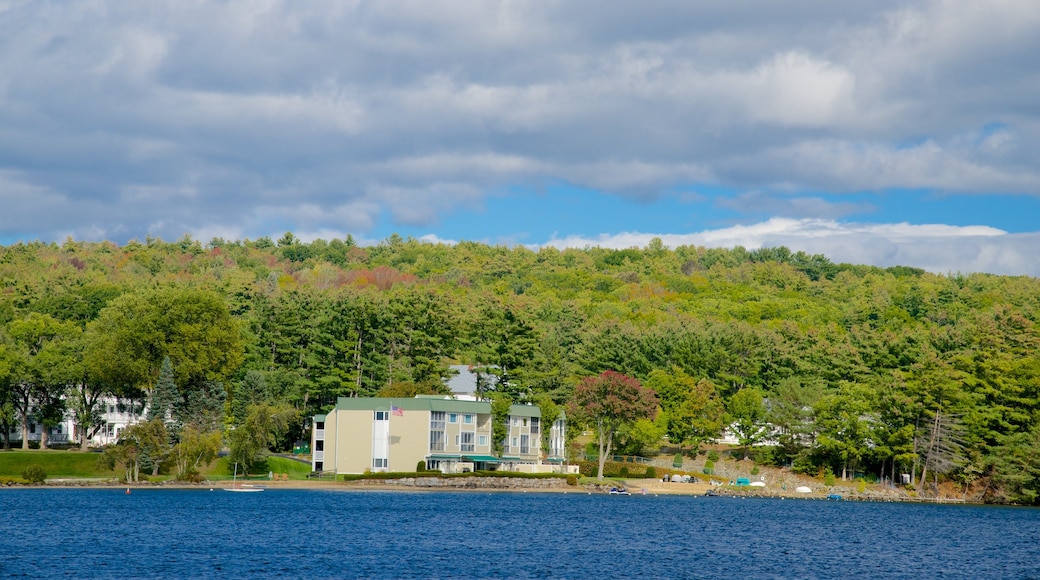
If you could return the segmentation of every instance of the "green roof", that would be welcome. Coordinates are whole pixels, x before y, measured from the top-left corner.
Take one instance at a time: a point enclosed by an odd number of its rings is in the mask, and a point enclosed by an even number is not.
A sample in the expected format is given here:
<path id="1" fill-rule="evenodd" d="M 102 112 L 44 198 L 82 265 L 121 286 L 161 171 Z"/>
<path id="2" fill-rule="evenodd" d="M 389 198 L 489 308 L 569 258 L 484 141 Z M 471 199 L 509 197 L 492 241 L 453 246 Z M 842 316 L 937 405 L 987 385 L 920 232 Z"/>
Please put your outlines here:
<path id="1" fill-rule="evenodd" d="M 339 397 L 337 402 L 335 410 L 355 410 L 390 411 L 393 406 L 405 411 L 440 411 L 458 413 L 482 414 L 487 415 L 491 414 L 491 403 L 486 401 L 473 401 L 452 399 L 441 396 L 421 396 L 413 398 Z M 524 417 L 540 417 L 540 408 L 535 405 L 519 405 L 515 404 L 510 406 L 509 412 L 511 416 Z"/>
<path id="2" fill-rule="evenodd" d="M 463 458 L 475 462 L 495 463 L 499 463 L 501 461 L 499 459 L 493 456 L 483 455 L 463 455 Z"/>

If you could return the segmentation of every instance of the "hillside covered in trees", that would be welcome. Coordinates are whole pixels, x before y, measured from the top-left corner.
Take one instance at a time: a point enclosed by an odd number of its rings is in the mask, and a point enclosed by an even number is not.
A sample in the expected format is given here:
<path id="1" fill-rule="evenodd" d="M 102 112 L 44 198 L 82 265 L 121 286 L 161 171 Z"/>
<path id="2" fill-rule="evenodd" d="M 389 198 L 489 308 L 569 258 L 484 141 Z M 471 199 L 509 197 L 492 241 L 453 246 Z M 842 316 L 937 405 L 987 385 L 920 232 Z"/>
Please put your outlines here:
<path id="1" fill-rule="evenodd" d="M 292 408 L 303 418 L 331 405 L 337 396 L 400 396 L 442 390 L 451 364 L 469 364 L 499 378 L 486 384 L 516 400 L 567 402 L 581 379 L 610 369 L 634 377 L 656 390 L 662 411 L 655 423 L 630 426 L 618 443 L 632 452 L 661 434 L 689 450 L 733 423 L 746 444 L 768 435 L 761 428 L 768 423 L 779 445 L 755 458 L 815 474 L 824 470 L 897 478 L 911 472 L 923 494 L 941 482 L 954 482 L 984 500 L 1038 503 L 1040 477 L 1040 282 L 1036 278 L 983 275 L 934 275 L 915 269 L 846 265 L 780 248 L 749 251 L 682 247 L 668 250 L 657 240 L 642 249 L 537 250 L 479 244 L 435 245 L 394 236 L 373 247 L 358 247 L 351 239 L 302 243 L 289 233 L 278 240 L 198 242 L 187 237 L 175 242 L 20 244 L 0 248 L 0 421 L 11 426 L 22 412 L 44 421 L 66 411 L 91 420 L 90 398 L 105 393 L 141 400 L 166 392 L 168 412 L 204 431 L 258 422 L 257 408 Z M 289 441 L 302 435 L 299 425 L 281 435 Z"/>

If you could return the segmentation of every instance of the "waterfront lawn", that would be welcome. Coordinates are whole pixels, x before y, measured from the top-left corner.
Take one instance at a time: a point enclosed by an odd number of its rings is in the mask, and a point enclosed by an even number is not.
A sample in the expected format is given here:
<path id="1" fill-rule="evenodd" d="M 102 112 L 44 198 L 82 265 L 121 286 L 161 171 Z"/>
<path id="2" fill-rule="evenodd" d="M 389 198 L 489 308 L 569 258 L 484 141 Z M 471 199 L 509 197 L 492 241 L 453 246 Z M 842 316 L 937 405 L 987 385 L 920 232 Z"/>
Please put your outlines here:
<path id="1" fill-rule="evenodd" d="M 20 477 L 25 468 L 31 465 L 39 465 L 44 469 L 48 479 L 59 478 L 107 478 L 116 476 L 115 471 L 97 471 L 96 466 L 100 454 L 55 450 L 13 450 L 0 452 L 0 476 Z"/>
<path id="2" fill-rule="evenodd" d="M 287 473 L 290 480 L 305 480 L 311 471 L 310 463 L 305 463 L 278 456 L 268 456 L 266 466 L 254 466 L 254 472 L 245 477 L 239 470 L 239 479 L 254 480 L 267 480 L 269 471 L 278 474 Z M 234 466 L 228 462 L 228 457 L 220 457 L 206 469 L 202 470 L 204 477 L 209 480 L 216 481 L 233 479 Z"/>

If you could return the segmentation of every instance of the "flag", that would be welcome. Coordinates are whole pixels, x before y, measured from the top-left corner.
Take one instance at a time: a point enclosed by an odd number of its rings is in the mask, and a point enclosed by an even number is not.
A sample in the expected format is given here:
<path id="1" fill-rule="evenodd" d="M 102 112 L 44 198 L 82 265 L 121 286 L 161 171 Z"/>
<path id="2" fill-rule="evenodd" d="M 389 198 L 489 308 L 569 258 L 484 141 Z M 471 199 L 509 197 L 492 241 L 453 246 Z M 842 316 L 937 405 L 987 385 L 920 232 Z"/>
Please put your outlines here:
<path id="1" fill-rule="evenodd" d="M 392 415 L 397 416 L 402 416 L 402 418 L 404 414 L 402 409 L 401 408 L 396 406 L 392 406 L 391 409 Z"/>

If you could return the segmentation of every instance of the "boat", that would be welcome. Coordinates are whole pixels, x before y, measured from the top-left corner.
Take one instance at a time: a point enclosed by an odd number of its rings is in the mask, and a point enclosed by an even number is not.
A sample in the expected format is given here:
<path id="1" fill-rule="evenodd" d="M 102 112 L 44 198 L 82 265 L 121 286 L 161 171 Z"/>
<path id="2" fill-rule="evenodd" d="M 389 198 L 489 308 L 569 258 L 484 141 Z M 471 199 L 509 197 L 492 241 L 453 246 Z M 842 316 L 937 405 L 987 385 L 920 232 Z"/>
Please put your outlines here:
<path id="1" fill-rule="evenodd" d="M 612 487 L 609 492 L 612 495 L 631 495 L 627 489 L 623 487 Z"/>
<path id="2" fill-rule="evenodd" d="M 233 485 L 229 488 L 225 488 L 225 491 L 234 492 L 263 492 L 265 488 L 246 484 L 246 485 L 237 484 L 237 461 L 235 464 L 235 469 L 233 477 Z"/>

